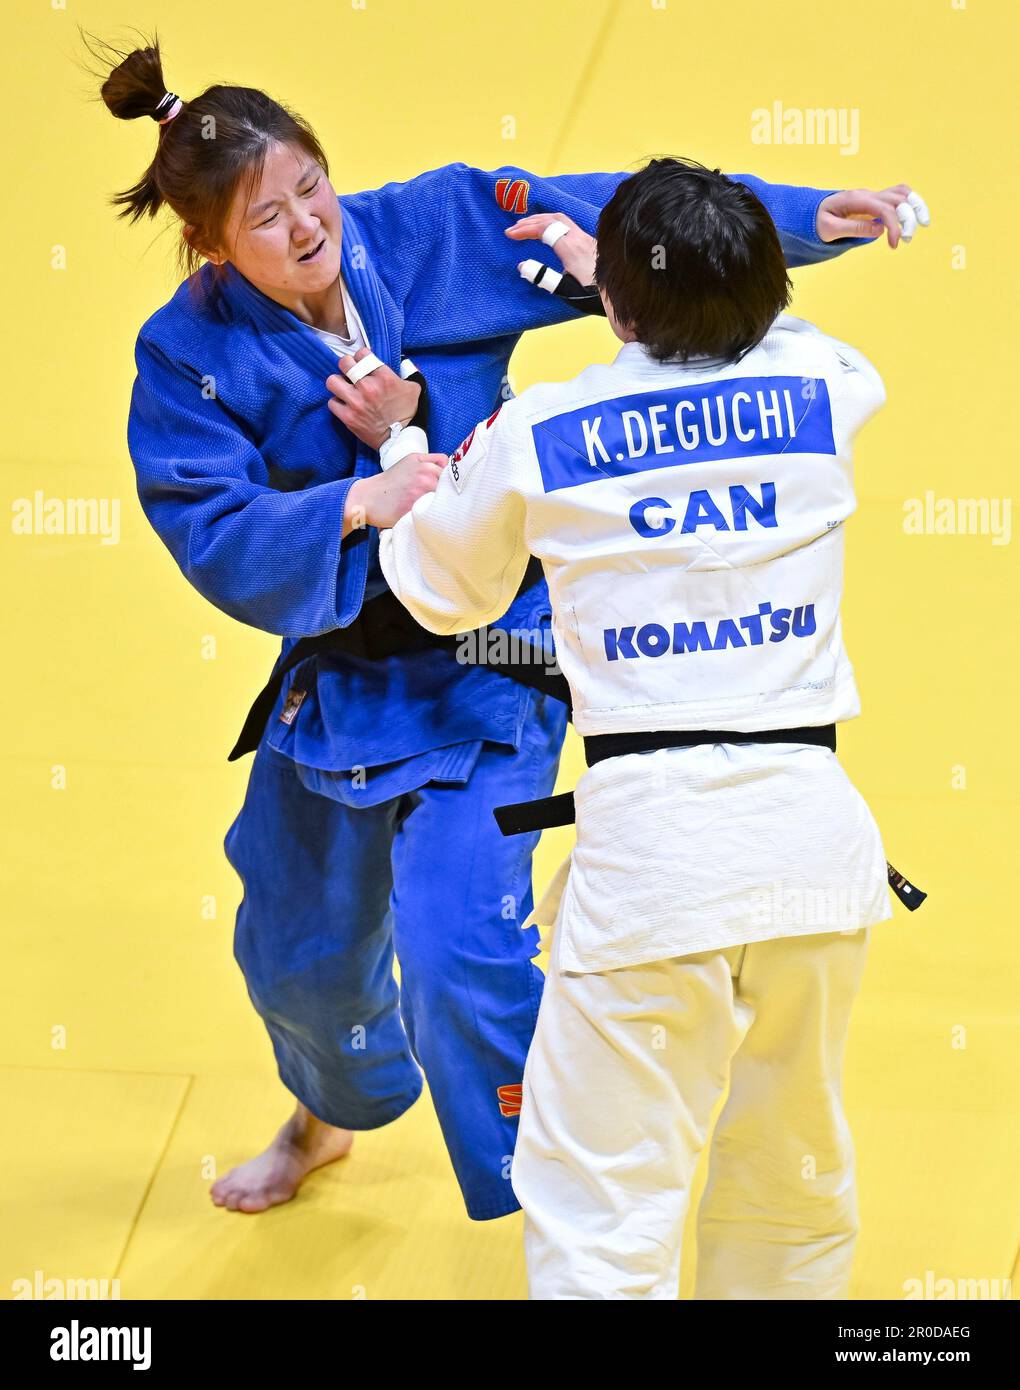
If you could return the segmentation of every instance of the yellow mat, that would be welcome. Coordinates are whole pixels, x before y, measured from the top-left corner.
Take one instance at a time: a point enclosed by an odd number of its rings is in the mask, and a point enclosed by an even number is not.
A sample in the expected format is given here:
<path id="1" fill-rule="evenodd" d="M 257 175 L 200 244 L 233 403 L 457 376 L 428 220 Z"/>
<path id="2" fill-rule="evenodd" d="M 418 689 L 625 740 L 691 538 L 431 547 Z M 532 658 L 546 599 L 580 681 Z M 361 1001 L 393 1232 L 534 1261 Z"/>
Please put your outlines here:
<path id="1" fill-rule="evenodd" d="M 544 173 L 631 167 L 650 153 L 690 154 L 730 170 L 830 188 L 913 181 L 933 207 L 933 228 L 895 255 L 876 246 L 796 275 L 795 310 L 861 347 L 883 371 L 890 399 L 857 448 L 858 514 L 849 528 L 845 628 L 866 715 L 841 734 L 841 759 L 878 816 L 890 857 L 932 894 L 921 913 L 877 928 L 849 1047 L 845 1090 L 856 1139 L 863 1224 L 853 1296 L 902 1299 L 911 1279 L 1006 1280 L 1015 1269 L 1018 1240 L 1016 854 L 1018 755 L 1008 724 L 1018 703 L 1016 548 L 986 535 L 908 535 L 903 506 L 911 498 L 1009 498 L 1016 470 L 1012 296 L 1018 197 L 1008 163 L 1016 35 L 1012 5 L 866 0 L 833 13 L 812 0 L 703 6 L 679 0 L 515 0 L 514 5 L 382 0 L 327 5 L 137 0 L 7 0 L 1 22 L 7 132 L 0 171 L 12 209 L 0 222 L 5 281 L 3 482 L 9 505 L 36 493 L 121 499 L 120 540 L 4 535 L 0 553 L 9 664 L 3 687 L 3 1005 L 0 1022 L 0 1297 L 13 1297 L 26 1279 L 119 1279 L 123 1297 L 521 1299 L 520 1217 L 477 1226 L 466 1221 L 427 1096 L 395 1126 L 359 1137 L 352 1157 L 311 1179 L 296 1202 L 256 1218 L 217 1211 L 207 1198 L 208 1179 L 261 1147 L 286 1115 L 287 1099 L 230 953 L 238 885 L 220 851 L 248 774 L 224 755 L 276 652 L 273 639 L 230 622 L 189 589 L 138 511 L 124 438 L 136 330 L 173 290 L 173 232 L 116 223 L 104 200 L 137 178 L 155 147 L 149 122 L 114 123 L 75 64 L 77 23 L 108 37 L 159 24 L 169 82 L 186 96 L 217 79 L 263 86 L 304 112 L 322 135 L 340 190 L 370 187 L 457 159 L 490 168 L 509 161 Z M 616 350 L 604 324 L 583 321 L 525 339 L 513 360 L 513 385 L 563 378 Z M 856 112 L 856 147 L 757 140 L 755 114 L 776 104 Z M 570 840 L 556 831 L 539 851 L 539 887 Z M 580 761 L 571 741 L 561 781 L 572 786 Z M 689 1231 L 682 1294 L 689 1297 L 695 1266 Z"/>

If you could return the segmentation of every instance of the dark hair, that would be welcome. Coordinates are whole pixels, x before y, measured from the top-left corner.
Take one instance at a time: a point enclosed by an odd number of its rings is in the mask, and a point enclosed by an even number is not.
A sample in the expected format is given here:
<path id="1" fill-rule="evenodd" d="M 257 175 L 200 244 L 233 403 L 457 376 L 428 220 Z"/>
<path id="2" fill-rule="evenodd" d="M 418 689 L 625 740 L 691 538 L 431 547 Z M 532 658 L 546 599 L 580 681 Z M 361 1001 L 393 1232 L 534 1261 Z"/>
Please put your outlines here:
<path id="1" fill-rule="evenodd" d="M 183 267 L 189 275 L 197 269 L 203 256 L 198 247 L 222 247 L 226 222 L 236 190 L 246 180 L 249 197 L 256 187 L 270 146 L 275 143 L 297 146 L 329 172 L 326 157 L 312 128 L 300 117 L 258 89 L 231 85 L 212 85 L 194 100 L 184 101 L 179 115 L 158 127 L 156 155 L 137 183 L 110 199 L 132 223 L 144 215 L 153 217 L 165 203 L 194 231 L 190 240 L 182 235 L 180 252 Z M 113 115 L 126 121 L 153 114 L 167 91 L 157 36 L 133 51 L 123 51 L 82 31 L 83 42 L 103 70 L 92 75 L 102 78 L 101 97 Z"/>
<path id="2" fill-rule="evenodd" d="M 598 223 L 596 282 L 610 300 L 616 320 L 630 328 L 656 359 L 685 361 L 696 354 L 735 360 L 761 341 L 776 316 L 788 305 L 791 287 L 778 235 L 768 211 L 747 187 L 691 160 L 658 158 L 621 183 L 602 212 Z"/>

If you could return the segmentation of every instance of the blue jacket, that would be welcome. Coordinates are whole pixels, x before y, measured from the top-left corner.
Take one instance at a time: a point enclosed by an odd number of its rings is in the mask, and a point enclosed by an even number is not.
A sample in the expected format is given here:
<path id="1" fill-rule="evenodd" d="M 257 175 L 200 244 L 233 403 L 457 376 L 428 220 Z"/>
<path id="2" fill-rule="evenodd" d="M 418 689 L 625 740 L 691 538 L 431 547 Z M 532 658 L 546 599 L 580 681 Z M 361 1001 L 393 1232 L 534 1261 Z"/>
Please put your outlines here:
<path id="1" fill-rule="evenodd" d="M 366 599 L 386 587 L 377 561 L 378 533 L 369 527 L 341 541 L 345 497 L 354 479 L 378 471 L 377 457 L 328 411 L 325 378 L 336 370 L 336 358 L 316 334 L 228 265 L 220 273 L 207 264 L 145 323 L 138 337 L 128 436 L 143 511 L 189 581 L 218 608 L 243 622 L 292 640 L 352 623 Z M 508 361 L 522 332 L 576 316 L 563 302 L 528 285 L 515 271 L 521 255 L 555 258 L 545 247 L 512 243 L 503 232 L 522 212 L 563 212 L 594 234 L 599 212 L 626 173 L 597 173 L 541 178 L 512 166 L 489 172 L 454 163 L 398 184 L 342 197 L 342 272 L 375 352 L 394 369 L 409 354 L 430 383 L 430 448 L 448 453 L 507 396 Z M 298 674 L 308 694 L 293 725 L 271 721 L 270 741 L 307 767 L 326 771 L 393 764 L 420 757 L 433 774 L 441 749 L 463 762 L 464 746 L 483 739 L 517 745 L 529 695 L 523 687 L 481 667 L 465 668 L 437 650 L 372 663 L 355 658 L 319 658 L 314 675 Z M 825 191 L 774 185 L 740 174 L 774 216 L 790 267 L 827 259 L 856 243 L 819 243 L 814 218 Z M 510 608 L 505 626 L 533 629 L 548 620 L 548 594 L 541 583 Z M 497 196 L 497 179 L 526 184 L 526 209 L 506 213 Z"/>

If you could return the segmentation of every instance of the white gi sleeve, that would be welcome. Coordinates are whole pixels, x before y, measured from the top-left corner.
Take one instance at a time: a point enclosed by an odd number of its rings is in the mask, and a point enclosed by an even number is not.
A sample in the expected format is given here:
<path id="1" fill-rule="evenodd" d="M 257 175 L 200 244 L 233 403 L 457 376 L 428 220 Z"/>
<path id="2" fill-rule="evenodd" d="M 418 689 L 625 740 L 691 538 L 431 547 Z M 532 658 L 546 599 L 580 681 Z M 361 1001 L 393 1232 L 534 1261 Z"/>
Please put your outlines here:
<path id="1" fill-rule="evenodd" d="M 877 369 L 859 350 L 837 340 L 829 339 L 830 345 L 835 353 L 840 367 L 842 388 L 839 398 L 849 434 L 853 436 L 885 403 L 887 398 L 884 383 Z"/>
<path id="2" fill-rule="evenodd" d="M 841 422 L 846 438 L 852 438 L 857 432 L 886 402 L 886 392 L 881 376 L 873 364 L 857 349 L 825 333 L 813 323 L 784 313 L 777 321 L 776 327 L 785 332 L 805 335 L 826 346 L 836 359 L 834 377 L 834 403 L 838 404 Z"/>
<path id="3" fill-rule="evenodd" d="M 530 556 L 525 541 L 526 508 L 520 485 L 526 467 L 529 442 L 513 418 L 512 402 L 476 427 L 451 457 L 434 492 L 421 497 L 395 527 L 380 535 L 380 562 L 389 587 L 421 625 L 434 633 L 449 635 L 489 624 L 505 614 L 518 590 Z"/>

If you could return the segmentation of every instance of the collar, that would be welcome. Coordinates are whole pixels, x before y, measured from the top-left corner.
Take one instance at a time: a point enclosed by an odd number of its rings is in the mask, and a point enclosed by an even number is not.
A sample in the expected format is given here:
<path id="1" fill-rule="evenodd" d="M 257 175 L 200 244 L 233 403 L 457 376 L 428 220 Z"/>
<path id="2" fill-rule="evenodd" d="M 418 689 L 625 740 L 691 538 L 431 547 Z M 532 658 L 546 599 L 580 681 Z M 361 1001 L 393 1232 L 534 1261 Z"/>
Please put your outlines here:
<path id="1" fill-rule="evenodd" d="M 693 356 L 684 363 L 658 360 L 651 355 L 645 344 L 635 341 L 622 343 L 612 365 L 640 373 L 658 374 L 667 373 L 674 375 L 679 372 L 689 371 L 693 374 L 732 364 L 726 359 L 704 355 Z"/>

